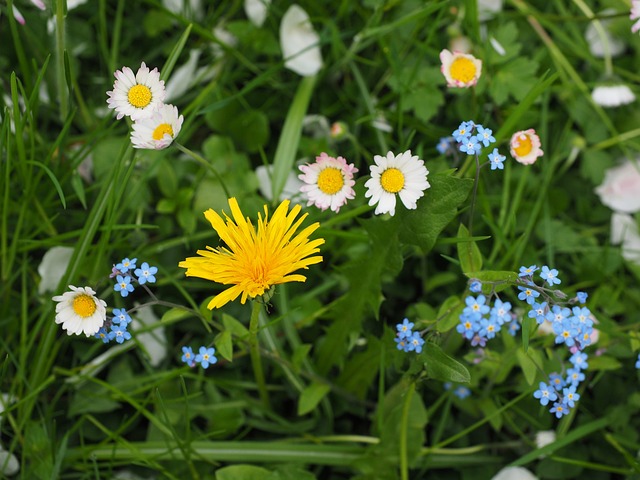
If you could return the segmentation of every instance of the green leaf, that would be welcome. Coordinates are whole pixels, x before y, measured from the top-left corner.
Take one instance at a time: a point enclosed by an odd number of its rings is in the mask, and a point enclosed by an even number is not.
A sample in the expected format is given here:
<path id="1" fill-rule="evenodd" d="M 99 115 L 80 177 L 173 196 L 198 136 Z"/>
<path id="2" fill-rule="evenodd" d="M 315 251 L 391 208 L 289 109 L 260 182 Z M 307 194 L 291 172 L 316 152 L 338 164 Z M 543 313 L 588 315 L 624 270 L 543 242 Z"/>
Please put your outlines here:
<path id="1" fill-rule="evenodd" d="M 194 315 L 193 313 L 187 310 L 176 308 L 172 308 L 164 313 L 160 321 L 164 324 L 171 324 L 183 319 Z"/>
<path id="2" fill-rule="evenodd" d="M 313 345 L 307 344 L 302 344 L 297 346 L 292 354 L 291 361 L 294 367 L 294 371 L 299 372 L 303 362 L 307 359 L 310 351 Z"/>
<path id="3" fill-rule="evenodd" d="M 481 270 L 483 261 L 480 251 L 475 242 L 469 239 L 470 237 L 469 232 L 463 224 L 460 224 L 457 235 L 459 241 L 457 244 L 457 250 L 461 268 L 464 273 L 469 272 L 477 272 Z"/>
<path id="4" fill-rule="evenodd" d="M 518 274 L 510 271 L 476 271 L 474 272 L 465 272 L 465 275 L 469 278 L 478 280 L 484 284 L 491 284 L 493 287 L 495 292 L 499 292 L 508 288 L 516 284 L 518 280 Z"/>
<path id="5" fill-rule="evenodd" d="M 163 159 L 158 167 L 157 178 L 158 186 L 164 197 L 170 198 L 174 196 L 178 189 L 178 179 L 175 170 L 167 159 Z"/>
<path id="6" fill-rule="evenodd" d="M 176 206 L 175 201 L 172 199 L 163 198 L 157 203 L 156 208 L 157 213 L 163 214 L 167 214 L 175 212 Z"/>
<path id="7" fill-rule="evenodd" d="M 217 352 L 225 359 L 231 362 L 233 359 L 233 350 L 232 335 L 229 330 L 225 330 L 218 335 L 215 341 L 215 344 L 217 348 Z"/>
<path id="8" fill-rule="evenodd" d="M 449 331 L 459 323 L 459 317 L 465 305 L 459 296 L 450 296 L 441 306 L 437 314 L 438 321 L 436 325 L 436 330 L 442 333 Z"/>
<path id="9" fill-rule="evenodd" d="M 251 153 L 256 152 L 267 144 L 270 136 L 269 124 L 267 116 L 263 112 L 256 110 L 249 110 L 234 117 L 229 123 L 229 132 L 236 145 Z"/>
<path id="10" fill-rule="evenodd" d="M 303 78 L 297 90 L 293 101 L 288 112 L 276 150 L 274 157 L 272 180 L 272 199 L 278 199 L 286 183 L 286 181 L 293 167 L 296 157 L 302 129 L 302 122 L 307 110 L 315 84 L 316 77 L 312 76 Z"/>
<path id="11" fill-rule="evenodd" d="M 221 320 L 226 330 L 230 331 L 233 335 L 239 338 L 243 338 L 248 336 L 249 332 L 247 328 L 235 318 L 223 312 Z"/>
<path id="12" fill-rule="evenodd" d="M 497 105 L 502 105 L 510 96 L 517 101 L 521 101 L 536 83 L 537 77 L 535 74 L 538 68 L 538 62 L 519 57 L 514 60 L 500 67 L 496 72 L 492 78 L 489 87 L 489 92 Z"/>
<path id="13" fill-rule="evenodd" d="M 267 469 L 251 465 L 233 465 L 217 469 L 215 476 L 215 480 L 262 480 L 271 473 Z"/>
<path id="14" fill-rule="evenodd" d="M 533 385 L 534 384 L 537 371 L 536 365 L 525 351 L 517 349 L 516 353 L 519 363 L 524 374 L 526 380 L 529 385 Z"/>
<path id="15" fill-rule="evenodd" d="M 420 356 L 424 360 L 426 370 L 430 377 L 436 380 L 449 381 L 456 383 L 470 383 L 470 374 L 466 367 L 456 360 L 448 355 L 437 345 L 433 343 L 428 342 L 423 345 L 423 350 Z"/>
<path id="16" fill-rule="evenodd" d="M 337 381 L 338 385 L 362 399 L 366 398 L 366 394 L 370 389 L 379 371 L 380 357 L 383 346 L 381 341 L 375 337 L 367 337 L 367 345 L 366 349 L 353 355 L 346 364 Z"/>
<path id="17" fill-rule="evenodd" d="M 473 186 L 473 179 L 462 179 L 443 174 L 438 174 L 428 177 L 431 187 L 425 192 L 425 197 L 417 201 L 417 210 L 410 210 L 399 208 L 394 219 L 399 225 L 400 240 L 404 243 L 419 246 L 424 254 L 432 249 L 438 237 L 444 228 L 457 216 L 458 208 L 466 199 Z"/>
<path id="18" fill-rule="evenodd" d="M 160 75 L 160 79 L 166 82 L 170 76 L 173 69 L 184 47 L 190 34 L 193 25 L 189 24 L 179 39 L 174 46 L 161 71 Z"/>
<path id="19" fill-rule="evenodd" d="M 298 415 L 304 415 L 314 410 L 319 403 L 327 394 L 330 390 L 330 386 L 326 384 L 314 382 L 303 390 L 299 398 L 298 407 Z"/>
<path id="20" fill-rule="evenodd" d="M 590 356 L 589 361 L 589 371 L 604 370 L 615 370 L 621 368 L 622 364 L 615 358 L 611 356 L 605 355 L 600 356 Z"/>

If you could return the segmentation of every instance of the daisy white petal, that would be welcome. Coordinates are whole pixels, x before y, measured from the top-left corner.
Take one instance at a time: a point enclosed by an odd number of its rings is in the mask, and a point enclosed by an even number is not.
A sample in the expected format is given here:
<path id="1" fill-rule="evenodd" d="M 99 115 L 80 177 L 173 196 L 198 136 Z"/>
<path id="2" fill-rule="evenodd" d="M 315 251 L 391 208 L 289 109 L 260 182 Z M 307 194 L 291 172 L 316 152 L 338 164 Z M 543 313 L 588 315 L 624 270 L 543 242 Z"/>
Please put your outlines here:
<path id="1" fill-rule="evenodd" d="M 476 84 L 481 75 L 482 69 L 482 61 L 469 54 L 458 52 L 454 52 L 444 49 L 440 54 L 440 59 L 442 63 L 441 70 L 447 81 L 448 87 L 467 88 Z"/>
<path id="2" fill-rule="evenodd" d="M 70 291 L 66 292 L 62 295 L 51 298 L 57 302 L 55 323 L 62 324 L 62 328 L 67 331 L 68 335 L 84 333 L 88 337 L 96 334 L 103 325 L 106 319 L 106 302 L 100 299 L 95 296 L 96 292 L 89 287 L 77 287 L 70 285 Z"/>
<path id="3" fill-rule="evenodd" d="M 319 43 L 319 37 L 312 26 L 307 13 L 298 4 L 293 4 L 287 11 L 282 19 L 280 27 L 280 39 L 281 47 L 285 61 L 285 67 L 302 76 L 313 76 L 319 71 L 323 64 Z"/>
<path id="4" fill-rule="evenodd" d="M 592 98 L 595 103 L 606 108 L 613 108 L 632 103 L 636 98 L 633 92 L 625 85 L 602 85 L 595 88 L 592 92 Z"/>
<path id="5" fill-rule="evenodd" d="M 519 163 L 527 165 L 535 163 L 538 157 L 543 155 L 544 153 L 540 147 L 541 143 L 538 135 L 536 134 L 534 129 L 527 129 L 529 130 L 519 131 L 513 134 L 510 141 L 510 152 L 513 158 Z"/>
<path id="6" fill-rule="evenodd" d="M 329 208 L 338 214 L 340 207 L 346 204 L 347 200 L 355 198 L 355 193 L 352 187 L 355 183 L 352 175 L 359 170 L 352 164 L 348 164 L 343 157 L 332 158 L 323 152 L 320 156 L 316 157 L 316 163 L 299 166 L 303 173 L 297 177 L 305 183 L 299 190 L 306 195 L 308 199 L 307 205 L 314 205 L 322 210 Z"/>
<path id="7" fill-rule="evenodd" d="M 150 117 L 138 120 L 133 123 L 131 135 L 131 141 L 134 148 L 145 149 L 164 149 L 170 145 L 180 132 L 183 121 L 183 116 L 178 114 L 177 107 L 169 104 L 163 104 L 154 111 Z"/>
<path id="8" fill-rule="evenodd" d="M 392 217 L 395 213 L 396 193 L 407 209 L 415 209 L 419 198 L 423 197 L 424 191 L 431 186 L 427 180 L 428 170 L 424 165 L 424 161 L 415 156 L 409 150 L 401 154 L 395 155 L 389 151 L 385 157 L 378 155 L 374 156 L 375 165 L 370 166 L 371 177 L 365 184 L 366 190 L 365 197 L 370 198 L 369 205 L 376 205 L 375 214 L 389 213 Z"/>
<path id="9" fill-rule="evenodd" d="M 143 62 L 135 75 L 129 67 L 124 67 L 113 74 L 116 78 L 112 91 L 107 92 L 108 97 L 107 101 L 108 107 L 115 110 L 119 119 L 126 115 L 133 120 L 149 117 L 157 107 L 163 103 L 165 96 L 165 90 L 164 81 L 160 80 L 160 75 L 156 67 L 151 72 L 144 62 Z"/>
<path id="10" fill-rule="evenodd" d="M 245 13 L 249 19 L 255 26 L 260 27 L 262 26 L 266 18 L 268 8 L 272 0 L 244 0 L 244 9 Z"/>

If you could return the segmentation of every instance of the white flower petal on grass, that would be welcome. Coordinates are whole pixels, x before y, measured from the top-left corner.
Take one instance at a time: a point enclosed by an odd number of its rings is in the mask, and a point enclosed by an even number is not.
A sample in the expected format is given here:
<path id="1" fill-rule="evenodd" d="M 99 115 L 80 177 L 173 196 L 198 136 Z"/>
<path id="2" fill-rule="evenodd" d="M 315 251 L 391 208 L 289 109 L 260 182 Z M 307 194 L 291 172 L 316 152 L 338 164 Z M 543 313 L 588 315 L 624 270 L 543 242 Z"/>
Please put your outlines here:
<path id="1" fill-rule="evenodd" d="M 301 203 L 300 188 L 305 184 L 299 180 L 296 171 L 291 171 L 288 176 L 284 188 L 280 195 L 279 202 L 289 199 L 293 203 Z M 259 191 L 267 201 L 272 201 L 272 186 L 271 177 L 273 170 L 273 165 L 266 166 L 262 165 L 256 168 L 255 172 L 258 182 Z"/>
<path id="2" fill-rule="evenodd" d="M 640 211 L 640 160 L 636 159 L 635 161 L 626 160 L 623 164 L 607 170 L 603 182 L 595 190 L 603 204 L 615 211 L 633 214 Z"/>
<path id="3" fill-rule="evenodd" d="M 629 262 L 640 266 L 640 235 L 636 221 L 631 215 L 614 212 L 611 219 L 611 243 L 615 245 L 621 244 L 621 252 L 624 259 Z"/>
<path id="4" fill-rule="evenodd" d="M 52 299 L 57 302 L 55 322 L 62 325 L 62 329 L 67 330 L 68 335 L 84 333 L 88 337 L 96 334 L 103 325 L 106 319 L 106 302 L 100 299 L 95 296 L 96 292 L 89 287 L 76 287 L 69 284 L 70 291 L 66 292 L 60 296 L 54 296 Z"/>
<path id="5" fill-rule="evenodd" d="M 136 334 L 135 338 L 137 342 L 142 348 L 149 360 L 151 367 L 157 367 L 167 355 L 167 340 L 164 326 L 160 323 L 160 319 L 156 316 L 151 306 L 143 306 L 137 310 L 133 317 L 140 322 L 139 328 L 147 329 L 148 331 Z"/>
<path id="6" fill-rule="evenodd" d="M 65 273 L 74 250 L 72 247 L 57 246 L 51 248 L 44 254 L 41 262 L 38 268 L 38 272 L 41 278 L 38 288 L 38 293 L 41 295 L 47 292 L 52 292 L 56 290 L 60 281 Z"/>
<path id="7" fill-rule="evenodd" d="M 189 53 L 189 59 L 182 65 L 174 70 L 170 77 L 165 84 L 165 101 L 168 102 L 181 96 L 192 88 L 197 77 L 197 73 L 198 62 L 201 52 L 199 49 L 192 49 Z"/>
<path id="8" fill-rule="evenodd" d="M 545 431 L 540 431 L 536 433 L 535 437 L 535 441 L 537 448 L 541 448 L 552 443 L 556 441 L 556 434 L 554 430 L 547 430 Z"/>
<path id="9" fill-rule="evenodd" d="M 313 76 L 321 69 L 323 64 L 319 43 L 320 40 L 318 35 L 311 24 L 308 14 L 297 4 L 293 4 L 287 11 L 282 19 L 280 26 L 280 40 L 283 56 L 285 60 L 285 67 L 302 76 Z"/>
<path id="10" fill-rule="evenodd" d="M 478 0 L 477 5 L 478 11 L 479 21 L 483 22 L 492 18 L 496 15 L 494 14 L 501 12 L 503 5 L 503 0 Z"/>
<path id="11" fill-rule="evenodd" d="M 109 108 L 114 109 L 117 113 L 117 120 L 129 115 L 133 120 L 149 117 L 156 108 L 163 103 L 165 96 L 164 81 L 160 80 L 160 75 L 156 67 L 151 71 L 143 61 L 136 74 L 128 67 L 124 67 L 113 74 L 116 78 L 112 91 L 107 92 L 108 97 L 107 102 Z"/>
<path id="12" fill-rule="evenodd" d="M 20 469 L 20 463 L 14 454 L 6 450 L 0 444 L 0 473 L 4 476 L 12 476 L 18 473 Z"/>
<path id="13" fill-rule="evenodd" d="M 505 467 L 498 472 L 491 480 L 539 480 L 536 476 L 528 470 L 522 467 Z"/>
<path id="14" fill-rule="evenodd" d="M 375 215 L 387 213 L 393 216 L 395 212 L 397 194 L 407 209 L 417 209 L 417 200 L 423 196 L 426 189 L 430 187 L 427 177 L 429 172 L 421 159 L 417 156 L 411 156 L 412 151 L 408 150 L 401 154 L 394 155 L 390 150 L 385 157 L 377 155 L 373 156 L 375 164 L 370 166 L 371 177 L 365 184 L 365 197 L 370 198 L 369 203 L 370 207 L 377 204 L 375 211 Z"/>
<path id="15" fill-rule="evenodd" d="M 178 108 L 169 104 L 163 104 L 155 110 L 150 117 L 135 121 L 132 126 L 131 139 L 134 148 L 159 150 L 168 147 L 179 134 L 184 119 L 182 115 L 178 115 Z"/>
<path id="16" fill-rule="evenodd" d="M 314 205 L 324 211 L 328 208 L 337 213 L 346 202 L 356 196 L 352 187 L 355 183 L 352 175 L 359 170 L 352 164 L 348 164 L 343 157 L 332 158 L 323 152 L 320 156 L 316 157 L 316 162 L 312 164 L 302 165 L 298 168 L 304 173 L 297 176 L 305 183 L 300 189 L 308 198 L 307 206 Z"/>
<path id="17" fill-rule="evenodd" d="M 622 85 L 605 85 L 597 86 L 592 92 L 592 98 L 595 103 L 606 108 L 613 108 L 629 104 L 634 102 L 636 98 L 634 94 L 628 86 L 620 84 Z"/>
<path id="18" fill-rule="evenodd" d="M 266 18 L 268 9 L 271 3 L 271 0 L 244 0 L 244 11 L 248 18 L 255 26 L 260 27 L 263 25 Z"/>

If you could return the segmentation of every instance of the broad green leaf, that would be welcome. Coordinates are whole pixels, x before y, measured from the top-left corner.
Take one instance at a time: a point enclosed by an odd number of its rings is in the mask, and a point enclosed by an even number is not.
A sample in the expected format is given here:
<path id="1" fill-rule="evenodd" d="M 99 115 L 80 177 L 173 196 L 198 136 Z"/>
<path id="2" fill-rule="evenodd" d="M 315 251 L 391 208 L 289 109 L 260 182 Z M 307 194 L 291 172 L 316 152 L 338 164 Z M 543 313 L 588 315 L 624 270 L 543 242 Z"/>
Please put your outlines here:
<path id="1" fill-rule="evenodd" d="M 615 370 L 621 368 L 622 364 L 615 358 L 611 356 L 605 355 L 600 356 L 590 356 L 588 363 L 589 363 L 589 371 L 604 370 Z"/>
<path id="2" fill-rule="evenodd" d="M 229 361 L 233 361 L 233 349 L 232 336 L 230 330 L 225 330 L 218 335 L 215 341 L 216 348 L 218 353 L 225 359 Z"/>
<path id="3" fill-rule="evenodd" d="M 428 342 L 423 345 L 423 350 L 420 358 L 424 359 L 426 370 L 430 378 L 443 381 L 450 381 L 456 383 L 470 383 L 470 374 L 466 367 L 456 360 L 448 355 L 437 345 L 433 343 Z"/>
<path id="4" fill-rule="evenodd" d="M 381 351 L 384 347 L 379 339 L 371 336 L 367 338 L 367 346 L 365 350 L 351 356 L 346 364 L 337 381 L 338 385 L 360 398 L 364 399 L 372 384 L 377 376 L 379 369 Z"/>
<path id="5" fill-rule="evenodd" d="M 269 140 L 270 134 L 268 118 L 263 112 L 256 110 L 249 110 L 234 117 L 229 123 L 229 134 L 238 146 L 242 149 L 252 153 L 258 151 L 260 147 L 265 146 Z"/>
<path id="6" fill-rule="evenodd" d="M 473 185 L 473 179 L 462 179 L 442 174 L 429 176 L 431 187 L 425 192 L 425 196 L 418 201 L 416 210 L 408 210 L 400 206 L 396 213 L 395 220 L 400 226 L 399 231 L 400 239 L 403 243 L 419 246 L 424 254 L 432 249 L 438 237 L 442 231 L 458 214 L 458 208 L 466 199 Z"/>
<path id="7" fill-rule="evenodd" d="M 233 317 L 223 312 L 221 320 L 226 330 L 231 332 L 234 335 L 241 338 L 248 336 L 249 332 L 247 328 L 243 324 Z"/>
<path id="8" fill-rule="evenodd" d="M 465 272 L 465 275 L 469 278 L 478 280 L 483 283 L 483 292 L 484 289 L 492 286 L 495 292 L 499 292 L 513 286 L 517 283 L 518 277 L 517 273 L 508 271 L 478 271 L 474 272 Z"/>
<path id="9" fill-rule="evenodd" d="M 224 467 L 217 470 L 215 478 L 217 480 L 264 480 L 271 472 L 264 468 L 251 465 L 232 465 L 230 466 Z"/>
<path id="10" fill-rule="evenodd" d="M 294 370 L 297 374 L 299 372 L 303 362 L 307 359 L 310 351 L 313 345 L 307 344 L 302 344 L 296 347 L 292 355 L 291 360 Z"/>
<path id="11" fill-rule="evenodd" d="M 537 79 L 536 72 L 538 68 L 538 62 L 522 57 L 520 57 L 500 67 L 492 78 L 489 87 L 489 92 L 497 105 L 502 105 L 510 96 L 517 101 L 522 100 L 533 86 Z"/>
<path id="12" fill-rule="evenodd" d="M 440 332 L 444 333 L 455 327 L 459 322 L 459 317 L 465 305 L 459 296 L 450 296 L 442 305 L 439 310 L 437 315 L 438 321 L 435 328 Z"/>
<path id="13" fill-rule="evenodd" d="M 518 358 L 519 363 L 524 374 L 526 380 L 529 385 L 533 385 L 534 384 L 537 372 L 536 364 L 532 360 L 526 352 L 520 349 L 517 349 L 516 354 Z"/>
<path id="14" fill-rule="evenodd" d="M 176 308 L 172 308 L 164 313 L 160 321 L 164 324 L 170 324 L 176 322 L 185 318 L 193 316 L 193 313 L 187 310 Z"/>
<path id="15" fill-rule="evenodd" d="M 330 391 L 330 386 L 322 383 L 312 383 L 303 390 L 299 398 L 298 407 L 298 415 L 304 415 L 315 409 L 318 404 Z"/>
<path id="16" fill-rule="evenodd" d="M 462 224 L 460 224 L 457 235 L 458 239 L 457 250 L 461 268 L 464 273 L 469 272 L 477 272 L 481 270 L 483 261 L 481 253 L 475 242 L 469 239 L 470 237 L 468 229 Z"/>

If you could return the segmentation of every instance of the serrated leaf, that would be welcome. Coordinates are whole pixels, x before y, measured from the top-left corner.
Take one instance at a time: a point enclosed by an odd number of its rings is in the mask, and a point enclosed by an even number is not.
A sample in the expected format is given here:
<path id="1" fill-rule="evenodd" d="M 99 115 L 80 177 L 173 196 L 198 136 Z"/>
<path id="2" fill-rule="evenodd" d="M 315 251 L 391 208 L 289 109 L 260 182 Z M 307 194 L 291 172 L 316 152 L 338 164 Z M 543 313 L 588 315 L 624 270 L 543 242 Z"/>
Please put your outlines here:
<path id="1" fill-rule="evenodd" d="M 483 261 L 481 253 L 475 242 L 469 239 L 470 237 L 468 229 L 462 224 L 460 224 L 457 235 L 458 239 L 457 250 L 461 268 L 464 273 L 469 272 L 477 272 L 481 270 Z"/>
<path id="2" fill-rule="evenodd" d="M 423 350 L 420 357 L 425 360 L 425 368 L 430 377 L 436 380 L 447 381 L 458 383 L 470 383 L 470 374 L 466 367 L 456 360 L 448 355 L 436 344 L 427 342 L 423 346 Z"/>
<path id="3" fill-rule="evenodd" d="M 314 382 L 303 390 L 299 398 L 298 405 L 298 415 L 304 415 L 315 409 L 319 403 L 327 394 L 330 390 L 330 386 L 326 384 Z"/>
<path id="4" fill-rule="evenodd" d="M 418 201 L 416 210 L 408 210 L 400 207 L 396 214 L 395 220 L 399 225 L 399 233 L 402 243 L 419 246 L 424 254 L 432 249 L 438 237 L 442 231 L 458 214 L 458 207 L 466 200 L 473 185 L 473 179 L 463 179 L 441 174 L 429 176 L 431 187 L 425 192 L 425 196 Z"/>
<path id="5" fill-rule="evenodd" d="M 490 93 L 497 105 L 502 105 L 510 96 L 517 101 L 522 100 L 532 88 L 538 80 L 535 74 L 538 68 L 538 63 L 523 57 L 519 57 L 498 69 L 491 81 L 489 88 Z"/>
<path id="6" fill-rule="evenodd" d="M 217 352 L 225 359 L 231 362 L 233 359 L 233 345 L 231 332 L 229 330 L 225 330 L 218 335 L 214 343 L 215 343 Z"/>

